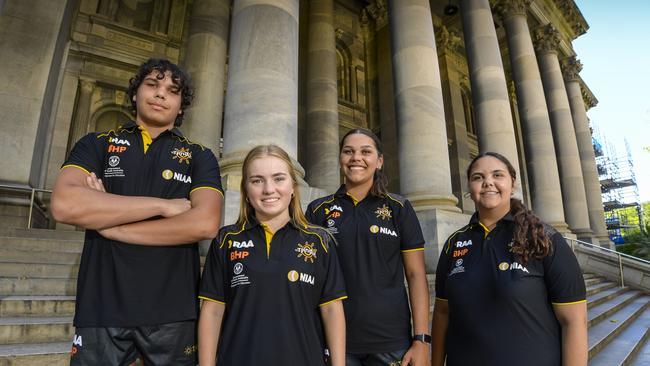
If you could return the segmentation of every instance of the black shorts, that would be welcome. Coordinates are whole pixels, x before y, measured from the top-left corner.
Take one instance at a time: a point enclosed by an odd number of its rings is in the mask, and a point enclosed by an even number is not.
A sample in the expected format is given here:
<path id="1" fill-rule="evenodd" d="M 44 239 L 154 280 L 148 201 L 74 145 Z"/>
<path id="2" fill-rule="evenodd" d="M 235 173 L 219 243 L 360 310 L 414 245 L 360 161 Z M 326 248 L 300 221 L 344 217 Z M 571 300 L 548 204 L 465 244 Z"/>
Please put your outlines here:
<path id="1" fill-rule="evenodd" d="M 198 362 L 196 335 L 197 334 L 196 321 L 185 321 L 156 325 L 124 328 L 114 327 L 96 327 L 76 328 L 71 353 L 70 366 L 93 366 L 97 365 L 126 366 L 135 361 L 139 356 L 146 366 L 164 366 L 168 365 L 195 366 Z"/>
<path id="2" fill-rule="evenodd" d="M 350 353 L 346 353 L 346 366 L 397 366 L 401 365 L 401 361 L 408 349 L 383 353 L 356 354 Z"/>

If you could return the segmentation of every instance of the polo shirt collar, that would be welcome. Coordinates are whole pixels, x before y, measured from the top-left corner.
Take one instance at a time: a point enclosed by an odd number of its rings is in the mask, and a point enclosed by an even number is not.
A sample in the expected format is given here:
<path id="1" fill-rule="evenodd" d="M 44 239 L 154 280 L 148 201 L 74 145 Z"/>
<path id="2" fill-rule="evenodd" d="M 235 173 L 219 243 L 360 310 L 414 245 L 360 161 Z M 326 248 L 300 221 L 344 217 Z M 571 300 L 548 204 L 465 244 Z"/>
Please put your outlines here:
<path id="1" fill-rule="evenodd" d="M 244 225 L 244 230 L 249 230 L 262 225 L 256 218 L 255 215 L 249 215 L 247 221 Z M 287 226 L 289 224 L 295 228 L 300 230 L 301 226 L 292 219 L 294 218 L 290 218 L 288 224 L 279 229 L 278 230 L 278 231 L 283 228 Z"/>
<path id="2" fill-rule="evenodd" d="M 136 121 L 130 120 L 124 124 L 119 128 L 123 129 L 127 129 L 128 130 L 133 128 L 137 128 L 140 126 L 135 122 Z M 178 137 L 182 138 L 184 137 L 182 133 L 177 127 L 174 127 L 170 130 L 165 130 L 175 135 Z"/>
<path id="3" fill-rule="evenodd" d="M 514 222 L 514 217 L 511 212 L 508 212 L 507 214 L 497 221 L 497 227 L 500 223 L 505 222 Z M 469 223 L 473 225 L 479 225 L 480 221 L 478 216 L 478 212 L 475 212 L 472 216 Z"/>

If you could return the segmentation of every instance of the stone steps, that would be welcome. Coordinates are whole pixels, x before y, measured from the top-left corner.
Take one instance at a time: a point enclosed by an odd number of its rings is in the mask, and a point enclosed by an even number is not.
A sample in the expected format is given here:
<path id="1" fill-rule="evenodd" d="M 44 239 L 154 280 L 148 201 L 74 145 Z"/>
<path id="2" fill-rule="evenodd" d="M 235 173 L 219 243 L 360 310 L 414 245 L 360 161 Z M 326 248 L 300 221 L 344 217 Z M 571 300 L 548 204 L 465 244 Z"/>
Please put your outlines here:
<path id="1" fill-rule="evenodd" d="M 593 326 L 616 312 L 643 294 L 639 291 L 633 290 L 631 291 L 627 291 L 601 304 L 588 309 L 588 325 Z"/>
<path id="2" fill-rule="evenodd" d="M 626 286 L 625 288 L 619 287 L 614 287 L 607 290 L 602 291 L 590 296 L 587 296 L 588 308 L 591 308 L 602 303 L 614 298 L 629 290 Z"/>
<path id="3" fill-rule="evenodd" d="M 648 347 L 647 339 L 650 335 L 650 308 L 646 308 L 641 315 L 615 338 L 610 343 L 607 348 L 595 355 L 589 362 L 589 366 L 601 366 L 628 365 L 640 356 L 639 351 L 644 346 Z M 645 363 L 647 366 L 649 363 Z"/>
<path id="4" fill-rule="evenodd" d="M 38 343 L 14 345 L 0 345 L 0 366 L 61 366 L 68 365 L 70 360 L 70 351 L 72 342 L 71 339 L 65 342 Z"/>
<path id="5" fill-rule="evenodd" d="M 621 309 L 604 318 L 598 323 L 590 327 L 589 332 L 589 357 L 591 358 L 601 351 L 605 352 L 604 348 L 609 348 L 610 343 L 629 325 L 633 323 L 645 310 L 650 304 L 650 296 L 644 295 L 635 299 L 621 308 Z"/>
<path id="6" fill-rule="evenodd" d="M 75 295 L 76 291 L 76 279 L 27 278 L 9 277 L 0 278 L 0 294 L 5 295 L 29 295 L 33 294 L 44 295 Z"/>
<path id="7" fill-rule="evenodd" d="M 594 285 L 588 286 L 587 285 L 586 292 L 587 297 L 591 296 L 603 291 L 613 288 L 617 286 L 615 283 L 609 282 L 602 282 Z"/>
<path id="8" fill-rule="evenodd" d="M 72 340 L 74 329 L 72 325 L 72 317 L 8 317 L 6 318 L 0 318 L 0 344 L 14 344 L 35 343 L 62 342 Z"/>
<path id="9" fill-rule="evenodd" d="M 628 365 L 633 366 L 646 366 L 650 365 L 650 339 L 646 339 L 646 342 L 640 347 L 636 356 L 633 360 L 628 363 Z M 646 334 L 646 338 L 649 338 Z"/>
<path id="10" fill-rule="evenodd" d="M 45 251 L 14 249 L 0 247 L 0 257 L 2 263 L 26 263 L 33 264 L 31 263 L 48 264 L 79 264 L 81 254 L 79 253 L 49 251 Z"/>
<path id="11" fill-rule="evenodd" d="M 31 263 L 17 263 L 13 262 L 5 263 L 1 259 L 2 265 L 0 268 L 0 277 L 36 278 L 59 278 L 68 279 L 77 278 L 79 267 L 77 264 L 53 264 Z"/>
<path id="12" fill-rule="evenodd" d="M 41 316 L 45 315 L 52 316 L 73 316 L 75 309 L 75 296 L 0 296 L 0 317 L 25 316 Z"/>

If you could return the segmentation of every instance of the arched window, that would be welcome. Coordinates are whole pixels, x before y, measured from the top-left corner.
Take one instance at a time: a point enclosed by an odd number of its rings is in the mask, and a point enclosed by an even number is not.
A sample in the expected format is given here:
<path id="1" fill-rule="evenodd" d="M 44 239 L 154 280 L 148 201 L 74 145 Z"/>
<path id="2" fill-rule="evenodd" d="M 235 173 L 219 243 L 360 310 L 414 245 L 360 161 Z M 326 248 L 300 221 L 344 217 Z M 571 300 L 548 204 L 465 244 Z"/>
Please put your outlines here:
<path id="1" fill-rule="evenodd" d="M 351 56 L 348 49 L 341 42 L 337 42 L 336 48 L 337 68 L 337 87 L 339 100 L 343 100 L 350 103 L 354 103 L 352 96 L 352 86 L 351 63 Z"/>
<path id="2" fill-rule="evenodd" d="M 132 119 L 120 106 L 114 106 L 116 107 L 111 107 L 98 111 L 95 120 L 95 132 L 102 132 L 111 130 L 115 130 L 118 126 L 122 125 Z"/>
<path id="3" fill-rule="evenodd" d="M 471 97 L 471 93 L 468 88 L 466 84 L 461 84 L 461 92 L 465 123 L 466 125 L 466 129 L 469 134 L 476 135 L 477 131 L 476 127 L 474 111 L 473 105 Z"/>

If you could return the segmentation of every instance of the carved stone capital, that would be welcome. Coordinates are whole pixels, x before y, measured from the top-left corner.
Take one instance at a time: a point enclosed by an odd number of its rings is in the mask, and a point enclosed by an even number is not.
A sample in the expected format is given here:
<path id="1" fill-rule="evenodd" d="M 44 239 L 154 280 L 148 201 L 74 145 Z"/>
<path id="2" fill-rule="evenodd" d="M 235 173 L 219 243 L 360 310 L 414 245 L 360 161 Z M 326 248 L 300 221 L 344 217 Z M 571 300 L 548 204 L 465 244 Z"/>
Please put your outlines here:
<path id="1" fill-rule="evenodd" d="M 95 87 L 95 81 L 90 79 L 80 78 L 79 81 L 79 85 L 81 93 L 86 94 L 91 94 L 93 91 Z"/>
<path id="2" fill-rule="evenodd" d="M 537 28 L 533 31 L 533 40 L 536 52 L 542 54 L 552 52 L 556 52 L 559 46 L 560 40 L 559 32 L 549 23 L 549 24 L 544 25 Z"/>
<path id="3" fill-rule="evenodd" d="M 588 26 L 585 20 L 580 11 L 577 7 L 574 1 L 558 0 L 553 0 L 556 6 L 569 24 L 574 32 L 576 37 L 583 34 L 588 30 Z"/>
<path id="4" fill-rule="evenodd" d="M 526 15 L 527 9 L 530 4 L 533 0 L 490 0 L 491 5 L 494 10 L 502 19 L 506 19 L 518 15 Z"/>
<path id="5" fill-rule="evenodd" d="M 386 0 L 375 0 L 369 5 L 365 9 L 370 16 L 375 22 L 377 30 L 388 24 L 388 9 L 387 5 Z"/>
<path id="6" fill-rule="evenodd" d="M 454 31 L 449 29 L 443 25 L 438 27 L 434 27 L 436 42 L 437 49 L 441 52 L 454 52 L 462 48 L 462 41 L 460 36 Z"/>
<path id="7" fill-rule="evenodd" d="M 569 57 L 561 61 L 561 66 L 563 73 L 564 79 L 567 81 L 573 81 L 579 79 L 579 74 L 583 67 L 582 63 L 574 56 Z"/>

